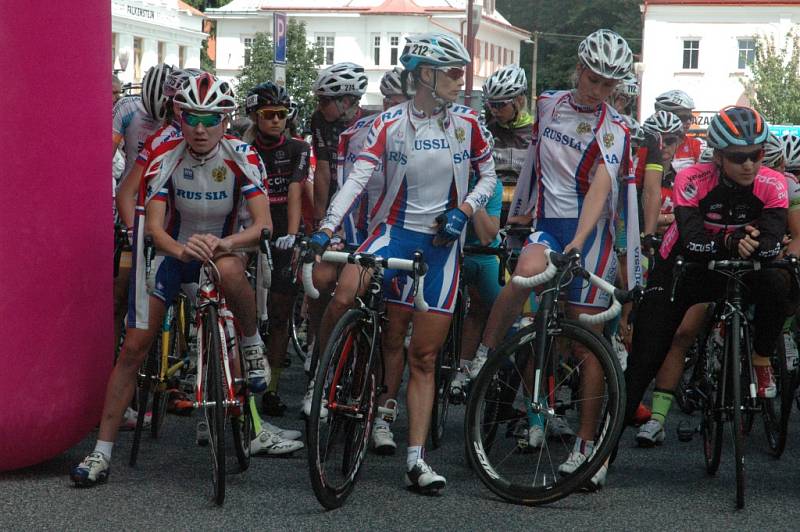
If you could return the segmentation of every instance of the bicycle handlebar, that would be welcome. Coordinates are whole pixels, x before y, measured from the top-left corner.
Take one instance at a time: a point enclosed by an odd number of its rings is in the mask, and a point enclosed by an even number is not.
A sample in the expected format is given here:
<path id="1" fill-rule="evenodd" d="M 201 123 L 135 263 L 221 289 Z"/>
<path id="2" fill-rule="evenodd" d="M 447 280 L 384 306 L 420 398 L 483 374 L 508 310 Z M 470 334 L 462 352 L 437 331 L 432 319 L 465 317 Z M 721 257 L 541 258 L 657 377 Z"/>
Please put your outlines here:
<path id="1" fill-rule="evenodd" d="M 377 265 L 385 269 L 391 269 L 411 272 L 415 273 L 415 282 L 418 282 L 414 298 L 415 307 L 425 313 L 429 308 L 424 299 L 424 281 L 427 270 L 427 266 L 423 260 L 421 252 L 415 252 L 415 259 L 384 258 L 374 255 L 363 253 L 351 253 L 336 251 L 325 251 L 321 258 L 324 261 L 342 264 L 357 264 L 363 267 L 372 267 Z M 303 266 L 302 276 L 305 293 L 313 299 L 319 298 L 319 292 L 313 284 L 313 268 L 314 262 L 305 262 Z"/>
<path id="2" fill-rule="evenodd" d="M 627 291 L 618 289 L 610 283 L 592 273 L 578 266 L 582 276 L 595 286 L 611 295 L 611 304 L 609 308 L 597 314 L 579 314 L 579 320 L 583 323 L 589 325 L 596 325 L 612 319 L 621 313 L 622 306 L 620 300 L 627 301 L 633 298 L 635 290 Z M 546 268 L 542 273 L 529 277 L 514 276 L 511 281 L 517 286 L 525 288 L 532 288 L 550 281 L 555 277 L 559 270 L 579 262 L 580 256 L 576 251 L 566 255 L 560 254 L 548 248 L 544 250 L 548 262 Z"/>

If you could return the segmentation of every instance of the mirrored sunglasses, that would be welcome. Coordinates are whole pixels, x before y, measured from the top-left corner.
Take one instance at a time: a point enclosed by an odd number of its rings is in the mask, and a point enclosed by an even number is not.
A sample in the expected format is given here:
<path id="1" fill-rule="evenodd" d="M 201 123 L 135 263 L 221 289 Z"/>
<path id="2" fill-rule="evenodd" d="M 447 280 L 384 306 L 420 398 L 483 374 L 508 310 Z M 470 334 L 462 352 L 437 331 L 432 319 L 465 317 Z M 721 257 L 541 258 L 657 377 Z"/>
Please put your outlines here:
<path id="1" fill-rule="evenodd" d="M 257 111 L 257 115 L 261 118 L 265 120 L 272 120 L 276 117 L 280 120 L 286 119 L 288 115 L 288 111 L 284 109 L 280 110 L 263 108 Z"/>
<path id="2" fill-rule="evenodd" d="M 223 115 L 218 113 L 204 114 L 197 114 L 185 111 L 181 112 L 181 118 L 183 122 L 192 127 L 196 127 L 201 124 L 206 128 L 218 126 L 222 121 Z"/>

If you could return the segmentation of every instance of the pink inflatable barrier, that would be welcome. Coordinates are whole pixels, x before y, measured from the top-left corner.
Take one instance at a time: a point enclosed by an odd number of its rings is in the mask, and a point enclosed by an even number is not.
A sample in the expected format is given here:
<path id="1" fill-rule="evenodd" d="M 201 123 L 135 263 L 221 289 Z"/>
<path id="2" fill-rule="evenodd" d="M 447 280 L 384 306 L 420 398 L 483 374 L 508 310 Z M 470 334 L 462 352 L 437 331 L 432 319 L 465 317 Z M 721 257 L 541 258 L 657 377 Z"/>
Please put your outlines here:
<path id="1" fill-rule="evenodd" d="M 110 1 L 100 0 L 46 4 L 16 0 L 0 1 L 0 58 L 2 113 L 0 140 L 4 153 L 0 167 L 0 333 L 0 470 L 20 468 L 50 459 L 79 442 L 98 423 L 107 379 L 113 359 L 112 296 L 113 234 L 110 181 L 111 161 L 111 60 Z"/>

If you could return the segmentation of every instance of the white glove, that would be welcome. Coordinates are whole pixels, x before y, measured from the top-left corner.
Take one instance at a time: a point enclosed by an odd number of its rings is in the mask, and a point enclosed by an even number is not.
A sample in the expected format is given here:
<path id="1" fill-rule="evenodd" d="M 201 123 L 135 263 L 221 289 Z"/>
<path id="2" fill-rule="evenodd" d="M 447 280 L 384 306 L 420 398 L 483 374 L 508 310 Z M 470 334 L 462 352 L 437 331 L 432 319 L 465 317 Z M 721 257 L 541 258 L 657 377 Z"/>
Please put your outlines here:
<path id="1" fill-rule="evenodd" d="M 275 247 L 280 250 L 286 250 L 291 248 L 295 245 L 296 236 L 292 234 L 288 234 L 278 238 L 275 242 Z"/>

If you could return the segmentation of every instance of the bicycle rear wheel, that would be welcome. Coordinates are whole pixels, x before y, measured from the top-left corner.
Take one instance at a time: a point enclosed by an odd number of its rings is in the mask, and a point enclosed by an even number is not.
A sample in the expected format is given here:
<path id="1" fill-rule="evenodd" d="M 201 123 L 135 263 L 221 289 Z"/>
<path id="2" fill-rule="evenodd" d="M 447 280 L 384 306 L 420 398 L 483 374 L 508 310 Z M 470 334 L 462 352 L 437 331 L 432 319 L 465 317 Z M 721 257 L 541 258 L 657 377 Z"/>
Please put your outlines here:
<path id="1" fill-rule="evenodd" d="M 723 435 L 723 420 L 722 416 L 726 386 L 726 359 L 723 351 L 714 339 L 711 334 L 707 334 L 705 338 L 701 360 L 705 367 L 701 388 L 703 395 L 702 409 L 703 421 L 702 420 L 705 465 L 707 474 L 715 475 L 718 470 L 720 461 Z"/>
<path id="2" fill-rule="evenodd" d="M 549 331 L 549 348 L 540 380 L 539 399 L 535 405 L 532 401 L 532 388 L 535 381 L 535 362 L 536 324 L 524 328 L 498 348 L 473 383 L 467 405 L 465 432 L 469 462 L 483 483 L 496 494 L 514 503 L 532 505 L 554 502 L 585 486 L 609 457 L 622 431 L 625 394 L 619 362 L 605 341 L 576 322 L 564 320 Z M 592 453 L 573 469 L 561 468 L 572 452 L 575 434 L 591 431 L 592 435 L 583 439 L 596 442 Z M 542 431 L 538 442 L 529 436 L 535 427 Z M 593 371 L 596 378 L 590 380 L 587 375 Z"/>
<path id="3" fill-rule="evenodd" d="M 375 320 L 365 311 L 360 309 L 350 309 L 339 321 L 334 329 L 317 369 L 313 399 L 307 425 L 308 451 L 307 456 L 312 487 L 319 502 L 327 509 L 338 508 L 343 504 L 353 489 L 367 450 L 375 409 L 377 385 L 375 372 L 376 348 L 378 337 Z"/>
<path id="4" fill-rule="evenodd" d="M 211 452 L 212 464 L 212 480 L 214 495 L 214 500 L 217 505 L 223 505 L 225 496 L 225 476 L 226 472 L 224 428 L 225 427 L 224 382 L 220 365 L 223 356 L 221 346 L 222 336 L 222 328 L 218 318 L 218 310 L 210 304 L 205 311 L 202 326 L 201 336 L 202 346 L 203 376 L 202 380 L 203 392 L 202 396 L 204 416 L 209 428 L 209 448 Z"/>
<path id="5" fill-rule="evenodd" d="M 171 360 L 174 360 L 177 349 L 178 323 L 176 304 L 172 304 L 167 310 L 165 321 L 167 328 L 159 331 L 159 348 L 157 353 L 158 361 L 158 370 L 157 377 L 154 381 L 154 389 L 152 406 L 151 437 L 157 438 L 165 420 L 167 407 L 167 374 Z M 163 353 L 166 345 L 167 352 Z"/>
<path id="6" fill-rule="evenodd" d="M 290 336 L 294 350 L 300 360 L 304 363 L 308 355 L 309 341 L 308 321 L 306 311 L 304 307 L 305 303 L 305 294 L 301 287 L 296 295 L 292 305 L 292 312 L 290 316 Z"/>
<path id="7" fill-rule="evenodd" d="M 154 404 L 151 398 L 153 394 L 154 383 L 157 383 L 158 379 L 160 362 L 161 344 L 160 335 L 157 335 L 138 374 L 137 403 L 137 420 L 134 430 L 131 451 L 128 464 L 132 467 L 136 465 L 142 434 L 144 431 L 144 422 L 149 405 Z"/>
<path id="8" fill-rule="evenodd" d="M 462 300 L 459 295 L 447 337 L 437 356 L 434 380 L 435 384 L 434 397 L 430 426 L 430 433 L 432 448 L 437 449 L 441 446 L 444 435 L 450 403 L 450 386 L 454 378 L 459 366 L 461 347 L 462 319 Z"/>

